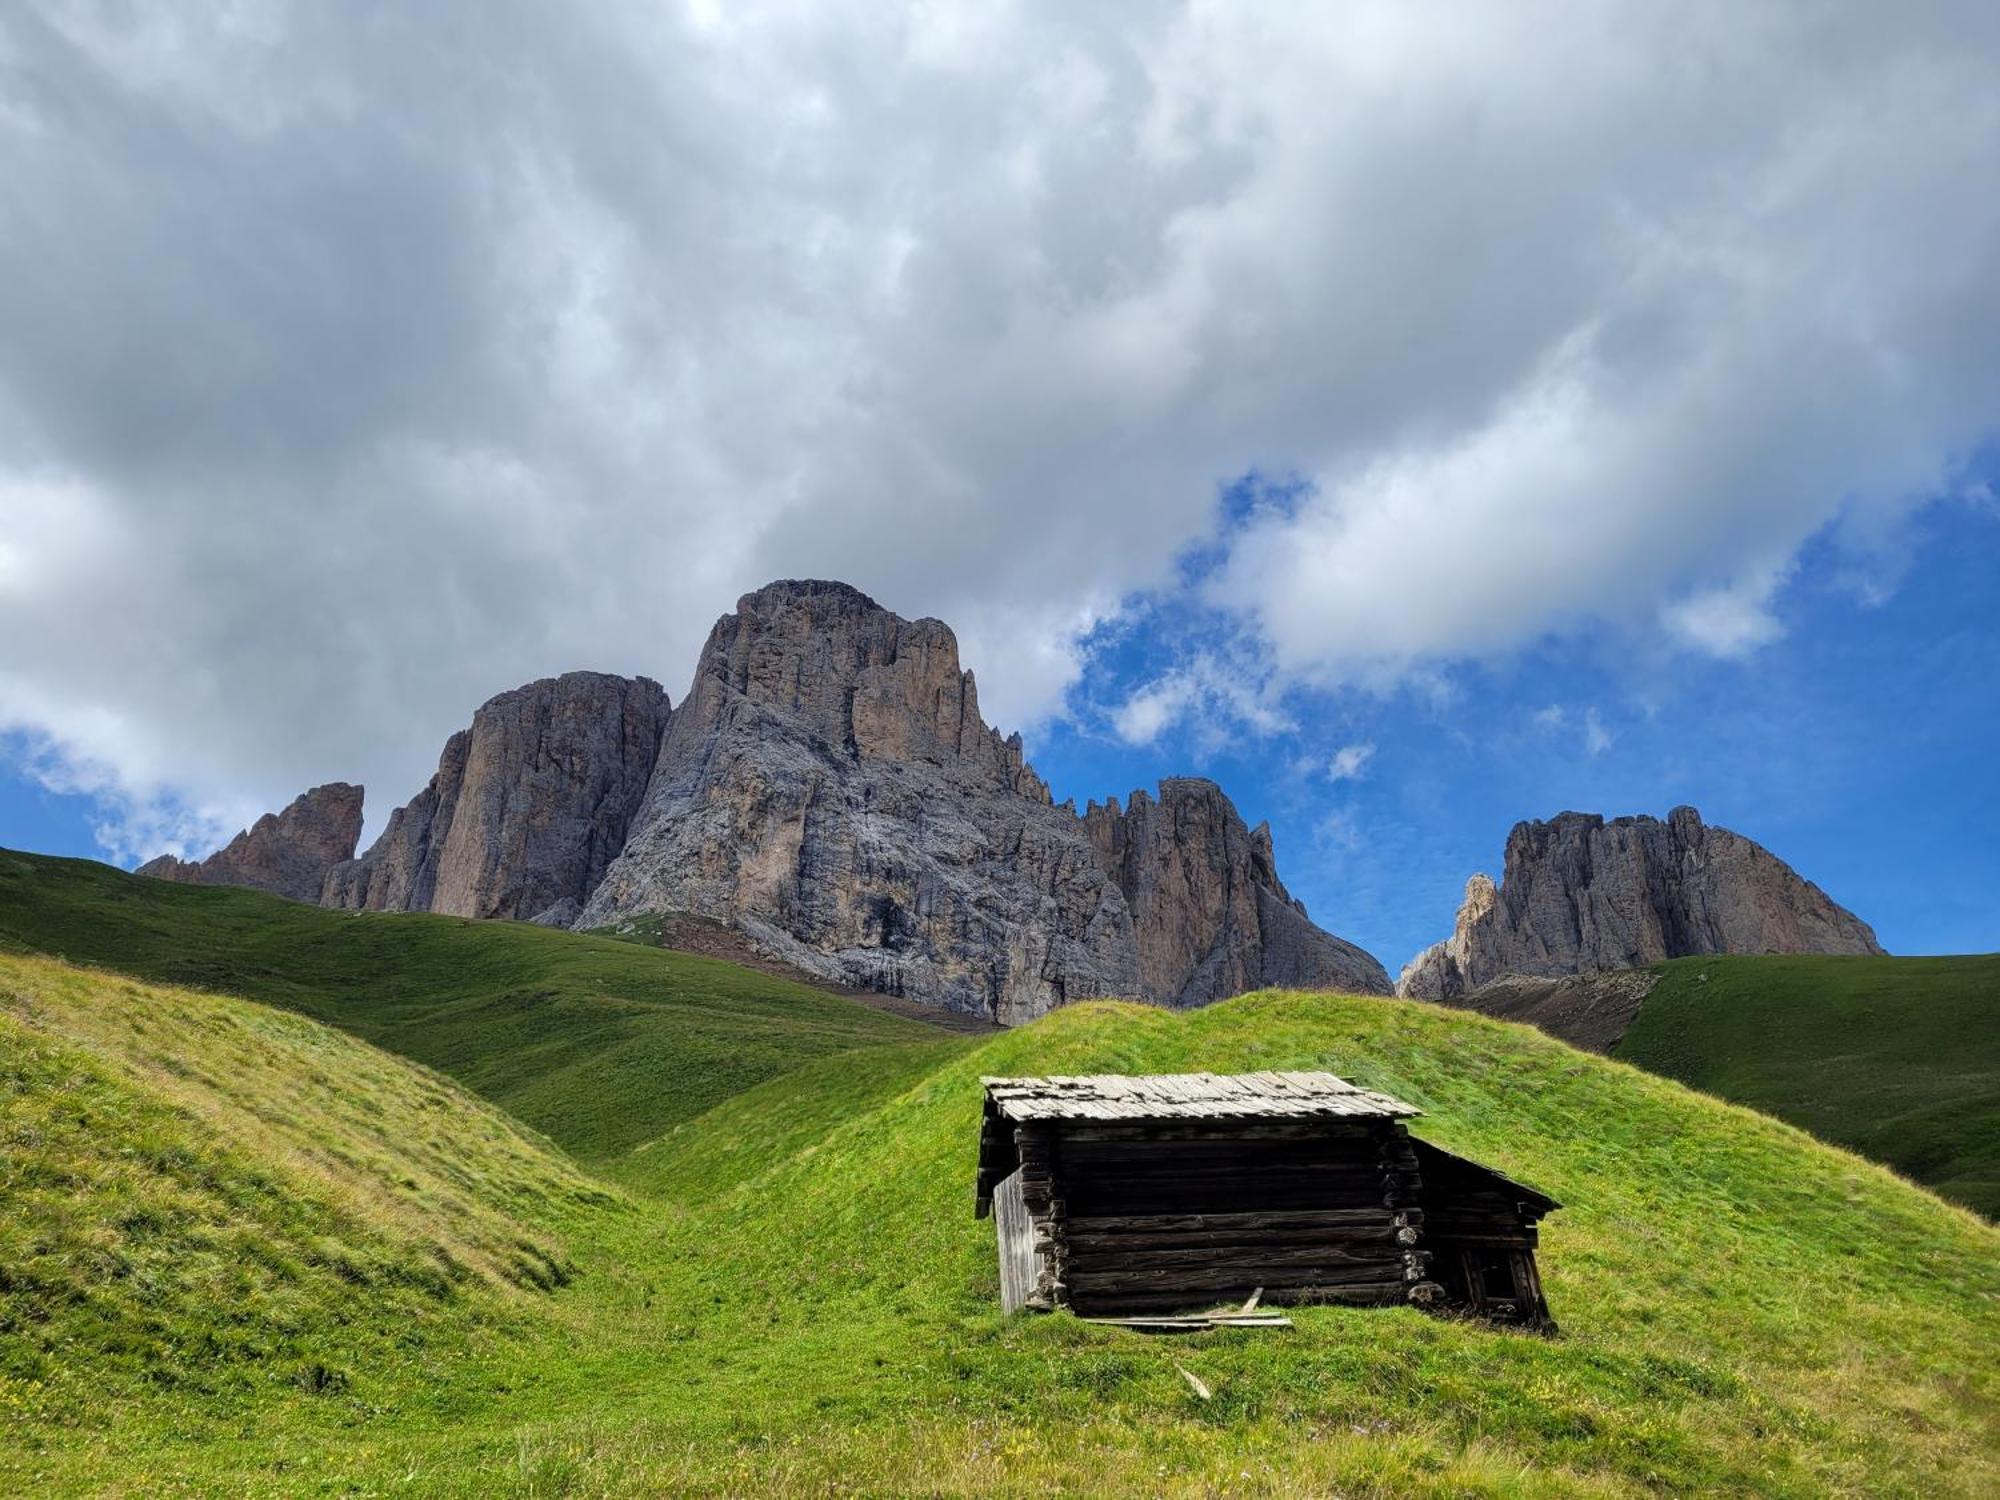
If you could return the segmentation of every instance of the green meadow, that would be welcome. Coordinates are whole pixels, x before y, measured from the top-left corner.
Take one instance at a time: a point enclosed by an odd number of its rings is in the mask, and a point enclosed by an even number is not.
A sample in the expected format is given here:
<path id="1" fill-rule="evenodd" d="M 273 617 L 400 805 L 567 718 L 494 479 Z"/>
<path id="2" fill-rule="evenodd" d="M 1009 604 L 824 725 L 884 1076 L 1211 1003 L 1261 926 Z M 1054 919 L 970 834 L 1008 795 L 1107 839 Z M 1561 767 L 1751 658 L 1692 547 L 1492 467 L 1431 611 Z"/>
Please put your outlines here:
<path id="1" fill-rule="evenodd" d="M 1646 1069 L 1777 1116 L 1891 1166 L 1947 1197 L 2000 1218 L 2000 956 L 1902 957 L 1785 956 L 1686 958 L 1659 966 L 1660 981 L 1613 1053 Z"/>
<path id="2" fill-rule="evenodd" d="M 723 961 L 516 924 L 434 916 L 330 911 L 240 889 L 179 885 L 129 876 L 107 865 L 0 851 L 0 947 L 61 957 L 168 984 L 226 992 L 294 1010 L 450 1075 L 587 1163 L 609 1162 L 673 1124 L 803 1062 L 853 1048 L 934 1036 L 934 1029 Z"/>
<path id="3" fill-rule="evenodd" d="M 237 892 L 153 885 L 88 865 L 0 855 L 0 1177 L 0 1493 L 71 1495 L 1183 1494 L 1192 1495 L 1987 1495 L 2000 1482 L 2000 1233 L 1974 1215 L 1792 1125 L 1468 1012 L 1371 998 L 1268 992 L 1186 1014 L 1092 1002 L 990 1038 L 949 1034 L 755 973 L 643 947 L 501 924 L 319 912 Z M 1550 1192 L 1565 1205 L 1545 1223 L 1541 1266 L 1561 1334 L 1543 1339 L 1399 1310 L 1300 1309 L 1290 1330 L 1153 1338 L 1057 1315 L 1001 1318 L 990 1223 L 971 1217 L 981 1073 L 1326 1068 L 1419 1105 L 1417 1132 Z"/>

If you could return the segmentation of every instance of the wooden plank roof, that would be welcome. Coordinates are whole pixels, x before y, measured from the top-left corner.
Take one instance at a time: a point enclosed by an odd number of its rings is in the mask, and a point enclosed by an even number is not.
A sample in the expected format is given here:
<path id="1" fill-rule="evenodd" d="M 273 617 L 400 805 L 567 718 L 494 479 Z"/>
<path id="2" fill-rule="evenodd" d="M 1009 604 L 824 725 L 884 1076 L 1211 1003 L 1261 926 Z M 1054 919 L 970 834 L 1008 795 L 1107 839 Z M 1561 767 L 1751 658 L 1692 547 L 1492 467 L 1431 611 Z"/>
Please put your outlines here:
<path id="1" fill-rule="evenodd" d="M 1421 1111 L 1386 1094 L 1364 1089 L 1327 1072 L 1263 1072 L 1225 1076 L 1203 1072 L 1165 1075 L 1097 1075 L 982 1079 L 990 1112 L 1012 1121 L 1107 1121 L 1263 1119 L 1394 1118 L 1417 1116 Z"/>

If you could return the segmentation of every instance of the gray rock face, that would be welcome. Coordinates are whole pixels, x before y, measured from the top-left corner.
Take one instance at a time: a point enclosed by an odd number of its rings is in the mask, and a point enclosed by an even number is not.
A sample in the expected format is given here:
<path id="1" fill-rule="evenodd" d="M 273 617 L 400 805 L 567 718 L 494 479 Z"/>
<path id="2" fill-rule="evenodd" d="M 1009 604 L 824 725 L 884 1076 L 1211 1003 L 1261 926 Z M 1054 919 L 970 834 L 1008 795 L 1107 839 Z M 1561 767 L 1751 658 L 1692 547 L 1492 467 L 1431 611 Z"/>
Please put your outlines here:
<path id="1" fill-rule="evenodd" d="M 1220 790 L 1205 781 L 1165 782 L 1160 804 L 1139 796 L 1132 810 L 1055 808 L 1015 737 L 1003 739 L 981 719 L 973 675 L 961 668 L 954 635 L 938 620 L 905 621 L 844 584 L 786 581 L 748 595 L 712 631 L 689 696 L 674 715 L 635 831 L 575 925 L 594 926 L 645 913 L 682 913 L 742 932 L 764 953 L 827 981 L 899 995 L 1013 1025 L 1085 996 L 1125 996 L 1187 1006 L 1268 984 L 1319 984 L 1387 991 L 1387 976 L 1368 956 L 1312 926 L 1275 877 L 1267 830 L 1252 835 Z"/>
<path id="2" fill-rule="evenodd" d="M 845 584 L 787 581 L 746 596 L 711 632 L 689 695 L 671 721 L 643 813 L 577 925 L 590 927 L 644 912 L 688 913 L 742 931 L 762 950 L 813 975 L 1014 1023 L 1081 996 L 1140 994 L 1131 923 L 1120 888 L 1103 872 L 1074 812 L 1051 806 L 1045 785 L 1024 762 L 1019 737 L 1003 739 L 980 719 L 973 674 L 961 670 L 954 635 L 938 620 L 904 621 Z"/>
<path id="3" fill-rule="evenodd" d="M 308 790 L 279 813 L 265 815 L 218 852 L 199 862 L 187 862 L 165 854 L 139 867 L 138 874 L 182 883 L 245 886 L 304 901 L 317 901 L 329 869 L 352 858 L 362 828 L 363 788 L 345 783 L 331 783 Z"/>
<path id="4" fill-rule="evenodd" d="M 538 681 L 492 699 L 477 711 L 470 728 L 449 738 L 432 781 L 409 804 L 393 813 L 385 831 L 365 856 L 328 871 L 320 894 L 324 905 L 379 910 L 429 911 L 467 916 L 565 921 L 575 915 L 621 849 L 649 781 L 670 715 L 666 692 L 649 679 L 578 672 Z"/>
<path id="5" fill-rule="evenodd" d="M 1508 838 L 1502 883 L 1478 874 L 1469 881 L 1453 934 L 1414 958 L 1399 978 L 1398 995 L 1450 1000 L 1478 990 L 1504 975 L 1553 976 L 1638 967 L 1673 957 L 1721 953 L 1881 954 L 1872 929 L 1759 845 L 1726 829 L 1707 827 L 1692 807 L 1679 807 L 1665 820 L 1564 813 L 1551 821 L 1518 823 Z"/>
<path id="6" fill-rule="evenodd" d="M 1177 778 L 1161 781 L 1157 802 L 1140 789 L 1121 813 L 1117 800 L 1090 804 L 1083 821 L 1103 868 L 1117 882 L 1131 914 L 1142 994 L 1173 1006 L 1193 1006 L 1265 986 L 1332 988 L 1361 993 L 1388 993 L 1389 977 L 1372 955 L 1315 927 L 1277 877 L 1268 824 L 1251 831 L 1219 787 L 1205 779 Z"/>
<path id="7" fill-rule="evenodd" d="M 493 698 L 445 745 L 436 773 L 359 859 L 360 791 L 353 788 L 344 841 L 290 877 L 288 891 L 335 907 L 509 918 L 585 928 L 660 913 L 687 931 L 725 931 L 769 960 L 827 982 L 1014 1025 L 1074 999 L 1114 995 L 1188 1007 L 1263 986 L 1317 986 L 1386 993 L 1388 977 L 1369 955 L 1314 926 L 1277 878 L 1268 827 L 1251 831 L 1213 782 L 1166 780 L 1158 801 L 1136 792 L 1129 808 L 1055 806 L 1015 736 L 1004 738 L 986 724 L 952 632 L 937 619 L 903 620 L 844 583 L 778 582 L 747 596 L 711 632 L 687 700 L 674 712 L 656 682 L 579 671 Z"/>

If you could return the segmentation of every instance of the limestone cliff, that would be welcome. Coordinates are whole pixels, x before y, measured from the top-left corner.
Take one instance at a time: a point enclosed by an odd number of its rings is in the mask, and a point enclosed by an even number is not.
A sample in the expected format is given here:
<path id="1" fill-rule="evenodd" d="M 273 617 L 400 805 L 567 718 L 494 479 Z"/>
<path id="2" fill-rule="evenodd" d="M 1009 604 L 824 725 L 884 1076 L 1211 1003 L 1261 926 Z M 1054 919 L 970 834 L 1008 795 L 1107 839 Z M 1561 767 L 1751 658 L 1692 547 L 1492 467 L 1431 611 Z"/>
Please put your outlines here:
<path id="1" fill-rule="evenodd" d="M 139 867 L 138 874 L 182 883 L 245 886 L 304 901 L 317 901 L 328 870 L 353 857 L 363 821 L 363 788 L 345 783 L 328 783 L 305 792 L 280 812 L 264 815 L 222 849 L 200 861 L 184 861 L 166 854 Z"/>
<path id="2" fill-rule="evenodd" d="M 1402 972 L 1396 993 L 1430 999 L 1458 998 L 1504 975 L 1552 976 L 1637 967 L 1673 957 L 1718 953 L 1882 953 L 1871 928 L 1758 844 L 1726 829 L 1706 826 L 1692 807 L 1679 807 L 1664 821 L 1649 817 L 1605 818 L 1567 811 L 1551 821 L 1518 823 L 1507 840 L 1502 882 L 1497 886 L 1484 874 L 1471 877 L 1452 936 L 1419 954 Z"/>
<path id="3" fill-rule="evenodd" d="M 1014 1024 L 1085 996 L 1125 996 L 1187 1006 L 1271 983 L 1388 990 L 1387 976 L 1368 956 L 1313 926 L 1276 878 L 1267 830 L 1254 835 L 1211 783 L 1167 781 L 1159 805 L 1141 796 L 1132 809 L 1055 807 L 1015 737 L 1003 738 L 981 719 L 973 674 L 962 668 L 952 631 L 937 620 L 906 621 L 845 584 L 784 581 L 747 595 L 712 631 L 688 697 L 674 715 L 635 831 L 576 924 L 587 927 L 649 912 L 687 913 L 738 929 L 765 952 L 818 976 Z"/>
<path id="4" fill-rule="evenodd" d="M 814 975 L 1015 1023 L 1077 997 L 1141 994 L 1130 919 L 1119 886 L 1105 874 L 1074 812 L 1051 806 L 1046 787 L 1024 762 L 1019 737 L 1004 739 L 981 720 L 973 675 L 960 667 L 954 635 L 938 620 L 905 621 L 842 583 L 783 582 L 748 595 L 711 632 L 688 696 L 671 720 L 643 812 L 577 925 L 596 925 L 641 912 L 685 912 L 735 927 L 766 951 Z"/>
<path id="5" fill-rule="evenodd" d="M 1085 996 L 1121 996 L 1186 1007 L 1267 985 L 1387 992 L 1387 976 L 1370 956 L 1315 926 L 1277 878 L 1268 827 L 1252 831 L 1213 782 L 1170 779 L 1126 807 L 1057 808 L 1014 737 L 988 727 L 951 630 L 937 619 L 904 620 L 844 583 L 794 580 L 749 593 L 711 631 L 686 700 L 673 712 L 657 683 L 579 671 L 491 699 L 446 743 L 435 774 L 358 860 L 359 791 L 345 845 L 293 885 L 330 906 L 524 919 L 580 928 L 662 913 L 690 932 L 717 923 L 767 957 L 820 979 L 1013 1025 Z"/>
<path id="6" fill-rule="evenodd" d="M 450 736 L 431 782 L 409 804 L 393 813 L 385 830 L 366 855 L 327 872 L 321 899 L 330 906 L 562 921 L 574 916 L 620 850 L 646 789 L 670 715 L 667 694 L 650 679 L 578 671 L 529 684 L 488 701 L 475 714 L 470 728 Z"/>
<path id="7" fill-rule="evenodd" d="M 1083 820 L 1101 864 L 1118 884 L 1131 914 L 1142 994 L 1163 1004 L 1198 1005 L 1256 988 L 1278 986 L 1329 988 L 1366 993 L 1387 993 L 1389 976 L 1370 954 L 1317 928 L 1278 879 L 1268 824 L 1251 831 L 1215 782 L 1175 777 L 1161 782 L 1157 801 L 1139 789 L 1122 812 L 1117 801 L 1089 806 Z"/>

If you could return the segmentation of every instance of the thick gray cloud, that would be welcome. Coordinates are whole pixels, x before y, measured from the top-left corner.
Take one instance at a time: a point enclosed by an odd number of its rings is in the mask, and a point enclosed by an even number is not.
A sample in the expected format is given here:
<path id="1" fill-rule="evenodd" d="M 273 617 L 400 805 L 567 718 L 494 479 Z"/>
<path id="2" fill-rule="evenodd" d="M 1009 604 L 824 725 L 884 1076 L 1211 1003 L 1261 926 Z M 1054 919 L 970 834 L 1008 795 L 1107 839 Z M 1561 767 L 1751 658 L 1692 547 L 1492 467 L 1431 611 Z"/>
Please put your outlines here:
<path id="1" fill-rule="evenodd" d="M 532 675 L 583 665 L 659 674 L 675 694 L 712 617 L 768 576 L 830 573 L 958 625 L 994 716 L 1021 723 L 1059 708 L 1083 631 L 1137 591 L 1172 587 L 1174 557 L 1211 533 L 1217 484 L 1254 467 L 1311 481 L 1306 497 L 1232 530 L 1207 588 L 1289 681 L 1379 681 L 1601 619 L 1726 654 L 1778 631 L 1768 603 L 1804 540 L 1837 519 L 1866 541 L 1946 486 L 2000 409 L 1999 15 L 1989 6 L 1019 6 L 473 5 L 26 5 L 0 25 L 0 725 L 26 735 L 42 774 L 102 793 L 128 850 L 214 836 L 314 779 L 365 777 L 378 821 L 482 697 Z M 1145 724 L 1202 696 L 1151 688 Z"/>

